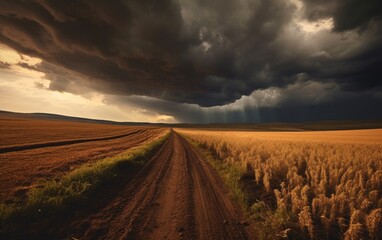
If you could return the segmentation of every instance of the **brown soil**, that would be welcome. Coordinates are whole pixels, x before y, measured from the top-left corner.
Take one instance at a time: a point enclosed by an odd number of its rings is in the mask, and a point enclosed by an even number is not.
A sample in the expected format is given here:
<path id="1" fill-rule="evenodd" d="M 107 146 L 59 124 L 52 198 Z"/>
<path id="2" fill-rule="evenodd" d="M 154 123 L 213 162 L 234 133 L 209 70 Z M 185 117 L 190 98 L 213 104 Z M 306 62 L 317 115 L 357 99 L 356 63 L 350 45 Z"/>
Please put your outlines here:
<path id="1" fill-rule="evenodd" d="M 21 145 L 13 145 L 4 147 L 0 147 L 0 153 L 4 153 L 20 151 L 41 148 L 51 147 L 68 145 L 81 143 L 90 142 L 100 141 L 111 140 L 125 137 L 141 132 L 145 131 L 141 129 L 139 130 L 131 130 L 126 133 L 106 137 L 90 138 L 86 138 L 74 139 L 57 141 L 43 142 Z"/>
<path id="2" fill-rule="evenodd" d="M 20 118 L 5 116 L 0 113 L 0 147 L 5 148 L 5 147 L 27 145 L 39 143 L 60 141 L 67 140 L 73 140 L 91 138 L 99 138 L 120 135 L 138 129 L 134 126 L 102 124 L 75 122 L 73 121 L 36 119 L 26 118 L 18 117 Z"/>
<path id="3" fill-rule="evenodd" d="M 22 201 L 30 187 L 42 180 L 51 179 L 55 177 L 59 177 L 63 174 L 85 163 L 90 163 L 106 157 L 114 156 L 132 147 L 140 145 L 151 139 L 155 138 L 165 130 L 163 129 L 142 129 L 136 128 L 131 130 L 132 134 L 115 139 L 103 140 L 51 147 L 44 147 L 36 149 L 11 152 L 0 154 L 0 202 L 9 202 Z"/>
<path id="4" fill-rule="evenodd" d="M 208 163 L 197 150 L 177 134 L 173 133 L 168 141 L 161 149 L 109 203 L 102 209 L 90 215 L 73 221 L 69 224 L 62 227 L 60 235 L 75 239 L 247 239 L 245 227 L 240 220 L 241 214 L 237 205 L 232 202 L 222 181 L 216 172 Z"/>

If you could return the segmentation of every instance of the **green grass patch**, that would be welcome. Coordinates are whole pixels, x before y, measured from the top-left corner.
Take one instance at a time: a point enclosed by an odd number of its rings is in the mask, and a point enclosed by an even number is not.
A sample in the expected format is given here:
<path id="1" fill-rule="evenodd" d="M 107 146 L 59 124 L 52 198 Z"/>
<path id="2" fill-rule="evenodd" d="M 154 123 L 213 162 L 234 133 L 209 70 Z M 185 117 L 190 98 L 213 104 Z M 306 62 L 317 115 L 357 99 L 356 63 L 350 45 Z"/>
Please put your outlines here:
<path id="1" fill-rule="evenodd" d="M 143 165 L 164 143 L 168 138 L 171 133 L 167 133 L 159 138 L 144 145 L 132 148 L 121 154 L 100 160 L 92 164 L 88 164 L 80 167 L 73 171 L 66 174 L 59 179 L 50 180 L 37 187 L 33 188 L 28 192 L 26 202 L 20 206 L 0 204 L 0 214 L 1 228 L 6 228 L 21 219 L 25 219 L 32 222 L 34 218 L 44 216 L 50 216 L 60 212 L 67 211 L 80 204 L 89 201 L 89 197 L 100 191 L 104 188 L 119 182 L 126 177 L 126 171 L 133 171 Z"/>
<path id="2" fill-rule="evenodd" d="M 254 222 L 254 229 L 253 227 L 254 234 L 259 240 L 288 239 L 287 234 L 288 231 L 293 231 L 292 236 L 296 236 L 292 239 L 301 239 L 300 234 L 296 231 L 297 227 L 294 223 L 295 221 L 294 217 L 288 212 L 283 211 L 279 211 L 272 208 L 263 201 L 259 201 L 252 204 L 250 208 L 249 215 L 251 221 Z M 292 234 L 288 233 L 289 237 Z"/>
<path id="3" fill-rule="evenodd" d="M 190 138 L 184 135 L 181 135 L 186 138 L 189 143 L 195 147 L 200 150 L 203 155 L 207 160 L 219 174 L 225 183 L 228 187 L 233 198 L 247 211 L 249 211 L 248 204 L 248 200 L 246 195 L 240 185 L 240 178 L 244 175 L 246 171 L 242 167 L 226 163 L 222 160 L 217 160 L 212 152 L 202 146 L 197 142 Z"/>
<path id="4" fill-rule="evenodd" d="M 184 135 L 188 142 L 201 151 L 201 152 L 207 160 L 219 174 L 228 187 L 233 199 L 239 203 L 243 210 L 248 220 L 253 223 L 252 234 L 259 240 L 277 239 L 283 236 L 283 231 L 287 229 L 297 229 L 293 224 L 295 221 L 294 216 L 287 212 L 281 212 L 269 206 L 266 202 L 262 201 L 251 202 L 247 194 L 242 185 L 241 181 L 246 174 L 248 174 L 247 170 L 238 164 L 230 164 L 215 156 L 212 151 L 196 141 Z"/>

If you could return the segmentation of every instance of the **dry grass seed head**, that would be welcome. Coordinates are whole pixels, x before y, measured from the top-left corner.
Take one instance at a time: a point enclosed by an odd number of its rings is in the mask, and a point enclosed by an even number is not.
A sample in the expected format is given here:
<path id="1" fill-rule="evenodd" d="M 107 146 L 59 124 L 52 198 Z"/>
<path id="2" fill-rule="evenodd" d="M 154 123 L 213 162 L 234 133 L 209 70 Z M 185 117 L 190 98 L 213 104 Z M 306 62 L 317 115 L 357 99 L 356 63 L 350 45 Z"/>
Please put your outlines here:
<path id="1" fill-rule="evenodd" d="M 365 228 L 363 224 L 358 223 L 356 224 L 351 224 L 348 229 L 345 233 L 344 240 L 367 240 L 367 234 L 365 230 Z"/>
<path id="2" fill-rule="evenodd" d="M 366 218 L 366 225 L 369 232 L 371 238 L 374 239 L 381 239 L 382 237 L 382 208 L 379 208 L 372 211 L 371 212 Z"/>

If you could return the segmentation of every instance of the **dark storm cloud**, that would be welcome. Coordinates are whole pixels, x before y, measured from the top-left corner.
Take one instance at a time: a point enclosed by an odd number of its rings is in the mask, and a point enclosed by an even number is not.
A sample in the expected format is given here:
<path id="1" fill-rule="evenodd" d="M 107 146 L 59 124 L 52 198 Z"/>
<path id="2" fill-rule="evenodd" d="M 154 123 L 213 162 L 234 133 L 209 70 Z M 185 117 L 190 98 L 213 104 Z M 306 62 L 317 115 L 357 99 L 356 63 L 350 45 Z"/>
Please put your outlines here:
<path id="1" fill-rule="evenodd" d="M 0 19 L 1 29 L 0 40 L 4 43 L 23 53 L 39 57 L 48 62 L 97 80 L 101 80 L 102 85 L 94 84 L 108 93 L 125 94 L 143 94 L 160 96 L 168 91 L 172 93 L 194 86 L 186 83 L 197 79 L 183 57 L 176 55 L 183 53 L 194 40 L 184 32 L 178 4 L 171 1 L 152 2 L 134 1 L 75 1 L 71 2 L 49 1 L 1 1 L 0 6 Z"/>
<path id="2" fill-rule="evenodd" d="M 334 23 L 334 30 L 339 32 L 359 28 L 366 28 L 369 23 L 373 21 L 381 20 L 382 14 L 382 2 L 379 0 L 335 0 L 337 1 L 329 0 L 303 0 L 305 7 L 306 16 L 311 20 L 316 20 L 324 18 L 333 17 Z"/>
<path id="3" fill-rule="evenodd" d="M 152 1 L 148 0 L 88 1 L 84 0 L 70 1 L 25 1 L 0 1 L 0 41 L 22 53 L 44 59 L 37 70 L 47 73 L 46 77 L 51 81 L 50 90 L 67 91 L 79 94 L 90 89 L 107 94 L 127 96 L 136 95 L 154 97 L 181 107 L 183 103 L 211 106 L 229 104 L 258 89 L 285 88 L 292 84 L 312 80 L 323 83 L 336 83 L 342 91 L 363 92 L 381 91 L 382 42 L 381 1 L 334 0 L 303 0 L 302 15 L 298 13 L 298 8 L 292 1 L 276 0 L 254 0 L 250 1 L 224 0 L 203 1 L 199 0 L 174 0 Z M 299 29 L 298 21 L 312 21 L 333 18 L 334 27 L 332 31 L 325 31 L 312 38 Z"/>
<path id="4" fill-rule="evenodd" d="M 194 104 L 185 104 L 175 103 L 141 96 L 123 97 L 109 96 L 105 101 L 106 103 L 121 106 L 135 106 L 142 109 L 146 112 L 157 111 L 161 114 L 174 116 L 177 121 L 191 123 L 243 123 L 266 122 L 299 121 L 342 120 L 374 120 L 382 118 L 382 112 L 379 110 L 382 103 L 382 92 L 376 93 L 372 91 L 365 91 L 361 93 L 351 92 L 342 92 L 338 85 L 331 83 L 323 83 L 308 81 L 306 82 L 298 82 L 285 88 L 272 88 L 265 90 L 260 90 L 256 91 L 249 96 L 245 96 L 231 104 L 223 106 L 207 107 L 201 107 Z"/>

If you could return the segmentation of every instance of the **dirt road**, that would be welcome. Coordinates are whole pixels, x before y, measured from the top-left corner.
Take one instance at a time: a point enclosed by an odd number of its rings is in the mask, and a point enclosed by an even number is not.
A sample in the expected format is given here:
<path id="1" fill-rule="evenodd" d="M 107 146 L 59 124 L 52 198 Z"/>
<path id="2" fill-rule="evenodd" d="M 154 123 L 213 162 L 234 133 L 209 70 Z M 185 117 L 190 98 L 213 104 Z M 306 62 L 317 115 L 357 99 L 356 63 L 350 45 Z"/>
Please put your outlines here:
<path id="1" fill-rule="evenodd" d="M 82 220 L 77 220 L 70 225 L 79 230 L 69 236 L 80 239 L 247 239 L 244 226 L 240 224 L 240 214 L 237 206 L 230 199 L 222 180 L 196 149 L 176 133 L 172 133 L 169 139 L 161 149 L 120 193 L 103 209 Z"/>

